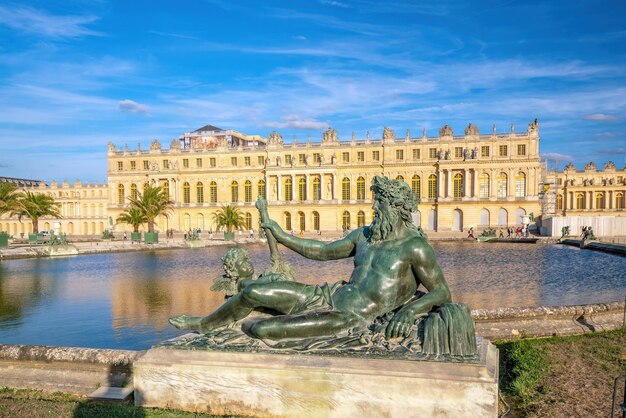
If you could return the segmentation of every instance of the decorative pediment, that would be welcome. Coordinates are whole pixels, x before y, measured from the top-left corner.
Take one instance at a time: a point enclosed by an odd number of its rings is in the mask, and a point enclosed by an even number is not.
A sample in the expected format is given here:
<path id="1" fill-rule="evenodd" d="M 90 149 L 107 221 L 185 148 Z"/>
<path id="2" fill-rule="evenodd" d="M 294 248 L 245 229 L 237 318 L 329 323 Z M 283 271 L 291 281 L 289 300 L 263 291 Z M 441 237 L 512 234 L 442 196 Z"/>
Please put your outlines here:
<path id="1" fill-rule="evenodd" d="M 268 139 L 268 144 L 271 145 L 276 145 L 281 144 L 283 143 L 283 139 L 281 134 L 280 134 L 274 130 L 274 131 L 269 134 Z"/>
<path id="2" fill-rule="evenodd" d="M 528 124 L 528 131 L 529 135 L 538 135 L 539 129 L 538 119 L 536 118 L 535 117 L 534 121 Z"/>
<path id="3" fill-rule="evenodd" d="M 331 127 L 330 127 L 323 133 L 322 142 L 322 143 L 326 144 L 331 143 L 337 143 L 338 141 L 337 131 Z"/>
<path id="4" fill-rule="evenodd" d="M 439 135 L 440 137 L 447 136 L 453 136 L 453 130 L 450 126 L 446 124 L 439 130 Z"/>
<path id="5" fill-rule="evenodd" d="M 159 141 L 155 139 L 151 142 L 150 149 L 152 151 L 160 151 L 161 149 L 161 145 Z"/>
<path id="6" fill-rule="evenodd" d="M 395 132 L 390 128 L 386 126 L 385 125 L 383 132 L 382 138 L 384 141 L 388 141 L 390 142 L 395 141 L 396 137 Z"/>
<path id="7" fill-rule="evenodd" d="M 564 168 L 565 171 L 575 171 L 575 165 L 574 167 L 573 163 L 569 162 Z"/>
<path id="8" fill-rule="evenodd" d="M 468 136 L 478 136 L 479 134 L 479 128 L 471 123 L 469 123 L 469 124 L 465 129 L 465 135 Z"/>
<path id="9" fill-rule="evenodd" d="M 585 167 L 585 171 L 594 171 L 596 170 L 596 166 L 595 163 L 591 162 L 589 162 Z"/>
<path id="10" fill-rule="evenodd" d="M 612 161 L 608 161 L 608 162 L 604 164 L 604 170 L 610 169 L 608 170 L 614 170 L 615 168 L 615 163 Z"/>

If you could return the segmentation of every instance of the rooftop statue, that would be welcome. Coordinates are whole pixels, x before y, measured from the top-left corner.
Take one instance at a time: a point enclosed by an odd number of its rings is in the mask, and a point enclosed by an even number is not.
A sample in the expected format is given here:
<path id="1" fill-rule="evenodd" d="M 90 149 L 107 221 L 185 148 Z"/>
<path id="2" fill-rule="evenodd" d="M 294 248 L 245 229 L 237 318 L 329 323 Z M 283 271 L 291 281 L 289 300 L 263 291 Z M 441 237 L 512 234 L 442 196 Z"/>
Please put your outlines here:
<path id="1" fill-rule="evenodd" d="M 307 258 L 322 261 L 354 257 L 354 269 L 348 282 L 339 280 L 332 284 L 312 285 L 285 280 L 276 273 L 251 281 L 252 270 L 242 256 L 238 274 L 247 278 L 237 284 L 236 293 L 214 312 L 203 318 L 183 315 L 170 318 L 170 323 L 180 329 L 195 330 L 207 335 L 206 342 L 233 340 L 240 336 L 265 343 L 266 347 L 307 351 L 313 350 L 363 347 L 409 351 L 431 355 L 473 356 L 477 353 L 473 322 L 465 305 L 452 304 L 450 292 L 434 253 L 425 236 L 412 222 L 411 213 L 417 209 L 417 202 L 409 186 L 404 182 L 376 176 L 372 183 L 374 219 L 371 225 L 356 229 L 341 239 L 330 243 L 300 238 L 287 233 L 274 221 L 269 218 L 266 201 L 260 198 L 256 204 L 261 214 L 261 227 L 279 243 Z M 256 310 L 269 310 L 274 315 L 243 320 Z M 421 284 L 428 293 L 417 291 Z M 244 345 L 250 347 L 248 340 Z"/>

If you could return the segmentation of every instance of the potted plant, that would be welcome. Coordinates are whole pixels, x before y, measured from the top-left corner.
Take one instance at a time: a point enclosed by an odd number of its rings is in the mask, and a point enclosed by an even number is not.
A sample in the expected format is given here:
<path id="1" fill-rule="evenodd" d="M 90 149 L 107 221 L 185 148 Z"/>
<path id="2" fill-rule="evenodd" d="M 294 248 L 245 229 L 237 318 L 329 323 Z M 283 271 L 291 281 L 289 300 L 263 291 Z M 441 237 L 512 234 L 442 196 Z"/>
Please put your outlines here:
<path id="1" fill-rule="evenodd" d="M 239 208 L 229 205 L 225 206 L 222 206 L 221 209 L 213 214 L 213 218 L 218 228 L 221 227 L 225 227 L 224 238 L 226 240 L 234 240 L 235 234 L 233 230 L 241 227 L 245 225 L 245 220 Z"/>
<path id="2" fill-rule="evenodd" d="M 131 225 L 133 228 L 133 232 L 131 232 L 131 242 L 141 242 L 141 232 L 139 232 L 139 228 L 142 224 L 147 222 L 147 218 L 143 212 L 136 207 L 131 207 L 128 211 L 121 214 L 117 217 L 116 222 L 119 223 L 125 223 Z"/>
<path id="3" fill-rule="evenodd" d="M 155 187 L 148 185 L 144 190 L 143 194 L 138 192 L 136 197 L 129 197 L 130 207 L 136 209 L 143 214 L 148 225 L 148 230 L 144 235 L 144 242 L 149 243 L 158 243 L 158 232 L 154 231 L 155 220 L 158 216 L 162 215 L 167 217 L 172 210 L 173 204 L 166 192 L 159 186 Z"/>

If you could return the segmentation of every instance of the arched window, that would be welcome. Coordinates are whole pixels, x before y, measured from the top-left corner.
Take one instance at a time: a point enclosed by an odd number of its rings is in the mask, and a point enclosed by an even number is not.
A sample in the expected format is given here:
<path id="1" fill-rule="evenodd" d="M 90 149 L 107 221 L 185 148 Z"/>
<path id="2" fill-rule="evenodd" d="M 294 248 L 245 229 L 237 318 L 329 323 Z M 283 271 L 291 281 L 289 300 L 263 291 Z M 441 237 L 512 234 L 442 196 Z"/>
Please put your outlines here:
<path id="1" fill-rule="evenodd" d="M 526 177 L 524 173 L 523 172 L 519 172 L 516 177 L 515 182 L 515 196 L 518 197 L 522 197 L 526 196 Z"/>
<path id="2" fill-rule="evenodd" d="M 313 220 L 313 228 L 315 231 L 319 231 L 320 229 L 320 217 L 318 212 L 314 211 L 312 214 Z"/>
<path id="3" fill-rule="evenodd" d="M 342 180 L 342 199 L 345 200 L 350 200 L 350 179 L 346 177 Z"/>
<path id="4" fill-rule="evenodd" d="M 190 203 L 190 186 L 188 182 L 184 182 L 183 187 L 183 203 L 188 204 Z"/>
<path id="5" fill-rule="evenodd" d="M 245 229 L 249 231 L 250 230 L 252 229 L 252 215 L 248 212 L 246 212 L 245 215 Z"/>
<path id="6" fill-rule="evenodd" d="M 233 181 L 231 184 L 231 202 L 238 202 L 238 183 L 237 181 Z"/>
<path id="7" fill-rule="evenodd" d="M 306 229 L 306 225 L 305 214 L 302 212 L 298 212 L 299 222 L 299 230 L 301 231 L 305 231 Z"/>
<path id="8" fill-rule="evenodd" d="M 285 181 L 284 186 L 284 201 L 292 201 L 293 199 L 292 190 L 292 182 L 291 178 L 287 178 Z"/>
<path id="9" fill-rule="evenodd" d="M 563 208 L 563 196 L 559 194 L 557 197 L 557 208 L 558 210 L 562 210 Z"/>
<path id="10" fill-rule="evenodd" d="M 307 189 L 306 179 L 303 177 L 301 177 L 298 182 L 298 199 L 299 201 L 303 201 L 307 200 L 307 194 L 306 187 Z"/>
<path id="11" fill-rule="evenodd" d="M 357 200 L 364 200 L 365 198 L 365 180 L 363 177 L 359 177 L 356 182 L 357 190 Z"/>
<path id="12" fill-rule="evenodd" d="M 202 182 L 197 182 L 196 187 L 197 199 L 197 203 L 204 203 L 204 187 Z"/>
<path id="13" fill-rule="evenodd" d="M 576 209 L 580 210 L 585 209 L 584 199 L 584 195 L 582 193 L 578 193 L 576 196 Z"/>
<path id="14" fill-rule="evenodd" d="M 197 222 L 196 226 L 201 230 L 204 230 L 204 215 L 202 214 L 197 214 Z M 165 229 L 169 229 L 167 228 L 162 228 Z"/>
<path id="15" fill-rule="evenodd" d="M 598 210 L 606 208 L 605 207 L 604 196 L 604 193 L 596 193 L 596 198 L 595 203 L 596 201 L 595 208 L 596 209 Z"/>
<path id="16" fill-rule="evenodd" d="M 486 173 L 482 173 L 479 177 L 479 198 L 484 199 L 486 199 L 490 197 L 490 176 Z"/>
<path id="17" fill-rule="evenodd" d="M 252 202 L 252 185 L 251 181 L 247 180 L 246 180 L 244 184 L 244 201 L 247 202 Z"/>
<path id="18" fill-rule="evenodd" d="M 429 199 L 433 199 L 437 197 L 437 176 L 433 174 L 431 174 L 428 179 L 428 197 Z"/>
<path id="19" fill-rule="evenodd" d="M 136 199 L 137 197 L 137 193 L 138 193 L 136 184 L 132 183 L 134 184 L 131 184 L 131 197 L 132 199 Z"/>
<path id="20" fill-rule="evenodd" d="M 217 203 L 217 185 L 215 181 L 212 181 L 210 184 L 209 188 L 210 200 L 211 203 Z"/>
<path id="21" fill-rule="evenodd" d="M 506 198 L 507 196 L 507 182 L 508 178 L 506 174 L 503 172 L 498 175 L 497 180 L 497 197 L 500 198 Z"/>
<path id="22" fill-rule="evenodd" d="M 148 188 L 149 187 L 149 183 L 147 182 L 143 184 L 143 188 L 144 194 L 145 192 Z"/>
<path id="23" fill-rule="evenodd" d="M 464 188 L 463 175 L 459 173 L 457 173 L 453 178 L 453 197 L 455 198 L 459 198 L 463 197 Z"/>
<path id="24" fill-rule="evenodd" d="M 320 178 L 318 177 L 314 177 L 313 180 L 312 184 L 313 192 L 313 200 L 321 200 L 321 195 Z"/>
<path id="25" fill-rule="evenodd" d="M 348 211 L 344 211 L 342 217 L 342 228 L 345 230 L 349 230 L 350 228 L 350 214 Z"/>
<path id="26" fill-rule="evenodd" d="M 363 211 L 359 211 L 357 215 L 357 227 L 360 227 L 358 228 L 365 226 L 365 214 Z"/>
<path id="27" fill-rule="evenodd" d="M 420 176 L 416 175 L 414 175 L 411 180 L 411 187 L 412 191 L 416 198 L 420 198 L 421 196 L 421 180 Z"/>
<path id="28" fill-rule="evenodd" d="M 624 194 L 620 192 L 617 192 L 615 196 L 615 208 L 618 209 L 624 209 L 625 207 L 625 201 Z"/>
<path id="29" fill-rule="evenodd" d="M 402 175 L 398 175 L 396 178 L 396 180 L 398 180 L 404 182 L 404 177 Z"/>
<path id="30" fill-rule="evenodd" d="M 125 192 L 124 187 L 121 183 L 119 186 L 118 184 L 118 203 L 119 205 L 123 205 L 124 204 L 125 196 Z M 86 210 L 86 205 L 84 205 L 85 209 L 84 210 L 83 216 L 85 216 L 87 215 Z"/>
<path id="31" fill-rule="evenodd" d="M 168 180 L 164 180 L 162 183 L 162 188 L 164 192 L 165 195 L 169 197 L 170 196 L 169 189 L 169 182 Z"/>
<path id="32" fill-rule="evenodd" d="M 257 184 L 257 191 L 258 197 L 263 198 L 261 199 L 266 199 L 266 184 L 264 180 L 260 180 Z"/>
<path id="33" fill-rule="evenodd" d="M 285 218 L 285 230 L 289 231 L 292 230 L 291 215 L 289 212 L 285 212 L 284 214 Z"/>

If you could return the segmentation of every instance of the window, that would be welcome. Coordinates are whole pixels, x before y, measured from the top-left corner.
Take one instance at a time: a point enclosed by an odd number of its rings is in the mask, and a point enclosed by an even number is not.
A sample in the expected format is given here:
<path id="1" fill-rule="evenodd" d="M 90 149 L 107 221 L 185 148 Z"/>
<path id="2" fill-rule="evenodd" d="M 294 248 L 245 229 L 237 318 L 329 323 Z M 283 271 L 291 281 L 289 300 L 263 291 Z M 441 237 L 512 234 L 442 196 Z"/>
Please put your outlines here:
<path id="1" fill-rule="evenodd" d="M 149 186 L 149 185 L 147 182 L 143 184 L 143 188 L 144 192 L 145 193 Z"/>
<path id="2" fill-rule="evenodd" d="M 286 155 L 285 157 L 285 161 L 287 165 L 292 165 L 292 156 L 290 155 Z"/>
<path id="3" fill-rule="evenodd" d="M 145 170 L 149 170 L 149 161 L 145 160 L 143 162 L 143 169 Z"/>
<path id="4" fill-rule="evenodd" d="M 292 182 L 291 178 L 287 178 L 285 181 L 284 186 L 284 201 L 292 201 L 293 198 L 292 193 Z"/>
<path id="5" fill-rule="evenodd" d="M 257 159 L 257 164 L 260 166 L 264 166 L 265 164 L 265 160 L 263 156 L 258 156 Z"/>
<path id="6" fill-rule="evenodd" d="M 461 147 L 455 147 L 455 158 L 463 158 L 463 148 Z"/>
<path id="7" fill-rule="evenodd" d="M 419 199 L 421 196 L 421 180 L 420 176 L 416 175 L 415 174 L 412 178 L 411 183 L 411 188 L 413 193 L 415 197 Z"/>
<path id="8" fill-rule="evenodd" d="M 455 198 L 459 198 L 463 197 L 463 195 L 464 189 L 463 191 L 464 184 L 463 179 L 463 175 L 459 173 L 457 173 L 453 178 L 453 197 Z"/>
<path id="9" fill-rule="evenodd" d="M 202 158 L 196 158 L 196 168 L 202 168 L 203 166 L 203 162 Z"/>
<path id="10" fill-rule="evenodd" d="M 525 156 L 526 154 L 526 145 L 524 144 L 518 144 L 517 147 L 517 155 L 520 156 Z"/>
<path id="11" fill-rule="evenodd" d="M 298 199 L 299 201 L 303 201 L 307 200 L 307 193 L 306 187 L 307 189 L 306 179 L 303 177 L 299 179 L 298 184 Z M 303 230 L 302 227 L 301 230 Z"/>
<path id="12" fill-rule="evenodd" d="M 433 174 L 431 174 L 428 179 L 428 197 L 429 199 L 433 199 L 437 197 L 437 176 Z"/>
<path id="13" fill-rule="evenodd" d="M 189 159 L 185 159 L 187 158 L 183 159 L 183 168 L 189 168 Z"/>
<path id="14" fill-rule="evenodd" d="M 299 222 L 299 230 L 301 231 L 305 231 L 306 229 L 306 225 L 305 214 L 302 212 L 298 212 Z"/>
<path id="15" fill-rule="evenodd" d="M 246 180 L 244 184 L 244 201 L 247 202 L 252 202 L 252 185 L 251 181 L 247 180 Z"/>
<path id="16" fill-rule="evenodd" d="M 356 182 L 357 188 L 357 200 L 364 200 L 365 198 L 365 180 L 363 177 L 359 177 Z"/>
<path id="17" fill-rule="evenodd" d="M 212 181 L 209 186 L 210 202 L 213 203 L 217 203 L 217 185 L 215 181 Z"/>
<path id="18" fill-rule="evenodd" d="M 136 161 L 131 161 L 130 164 L 130 169 L 132 170 L 136 170 Z"/>
<path id="19" fill-rule="evenodd" d="M 350 200 L 350 182 L 349 178 L 345 177 L 342 181 L 342 199 L 345 200 Z"/>
<path id="20" fill-rule="evenodd" d="M 404 182 L 404 177 L 402 175 L 398 175 L 396 178 L 396 180 L 398 180 Z"/>
<path id="21" fill-rule="evenodd" d="M 580 210 L 585 209 L 584 199 L 584 195 L 581 193 L 580 193 L 576 195 L 576 209 Z"/>
<path id="22" fill-rule="evenodd" d="M 169 197 L 169 181 L 165 180 L 162 184 L 162 188 L 165 195 Z"/>
<path id="23" fill-rule="evenodd" d="M 123 163 L 122 161 L 118 161 L 117 163 L 118 169 L 118 171 L 122 171 L 123 169 Z"/>
<path id="24" fill-rule="evenodd" d="M 321 154 L 319 153 L 314 153 L 313 155 L 313 159 L 314 163 L 318 163 L 317 164 L 321 163 Z"/>
<path id="25" fill-rule="evenodd" d="M 118 203 L 119 205 L 123 205 L 124 204 L 125 194 L 124 186 L 121 184 L 119 185 L 118 186 Z M 84 210 L 84 215 L 86 215 L 86 210 Z"/>
<path id="26" fill-rule="evenodd" d="M 285 212 L 285 230 L 290 231 L 292 228 L 291 219 L 291 215 L 289 212 Z"/>
<path id="27" fill-rule="evenodd" d="M 247 230 L 251 230 L 252 228 L 252 215 L 248 212 L 246 212 L 245 215 L 245 229 Z"/>
<path id="28" fill-rule="evenodd" d="M 490 176 L 486 173 L 482 173 L 479 177 L 479 198 L 484 199 L 485 199 L 489 198 L 490 194 Z"/>
<path id="29" fill-rule="evenodd" d="M 414 149 L 412 149 L 412 156 L 413 160 L 419 160 L 420 158 L 420 149 L 416 148 Z"/>
<path id="30" fill-rule="evenodd" d="M 238 183 L 237 181 L 233 181 L 231 184 L 231 202 L 238 202 Z"/>
<path id="31" fill-rule="evenodd" d="M 312 184 L 313 188 L 313 200 L 321 200 L 321 196 L 320 179 L 319 177 L 315 177 L 313 180 Z"/>
<path id="32" fill-rule="evenodd" d="M 346 163 L 350 161 L 350 157 L 349 152 L 343 152 L 342 155 L 342 160 L 345 164 Z"/>
<path id="33" fill-rule="evenodd" d="M 625 207 L 625 203 L 624 194 L 620 192 L 617 192 L 615 196 L 615 208 L 618 209 L 624 209 Z"/>
<path id="34" fill-rule="evenodd" d="M 604 193 L 596 193 L 596 200 L 595 209 L 604 209 Z"/>
<path id="35" fill-rule="evenodd" d="M 162 160 L 162 165 L 163 169 L 169 169 L 169 161 L 167 159 L 163 159 L 165 160 Z"/>
<path id="36" fill-rule="evenodd" d="M 404 158 L 403 150 L 396 150 L 396 160 L 403 160 Z"/>
<path id="37" fill-rule="evenodd" d="M 320 229 L 320 217 L 318 212 L 314 211 L 312 215 L 313 219 L 313 226 L 314 230 L 319 231 Z"/>
<path id="38" fill-rule="evenodd" d="M 506 145 L 500 145 L 499 148 L 499 156 L 503 157 L 508 155 L 508 146 Z"/>
<path id="39" fill-rule="evenodd" d="M 365 160 L 364 155 L 364 151 L 358 151 L 357 154 L 357 161 L 360 162 L 364 162 Z"/>
<path id="40" fill-rule="evenodd" d="M 515 196 L 518 197 L 524 197 L 526 194 L 525 183 L 526 185 L 526 177 L 524 173 L 520 171 L 517 175 L 515 180 L 516 182 Z"/>
<path id="41" fill-rule="evenodd" d="M 359 211 L 357 215 L 357 227 L 360 228 L 364 226 L 365 226 L 365 214 L 363 211 Z"/>
<path id="42" fill-rule="evenodd" d="M 481 146 L 481 157 L 489 157 L 490 155 L 490 147 L 488 146 Z"/>
<path id="43" fill-rule="evenodd" d="M 350 214 L 348 211 L 344 211 L 342 217 L 342 228 L 345 230 L 349 230 L 350 228 Z"/>
<path id="44" fill-rule="evenodd" d="M 562 210 L 563 208 L 563 196 L 559 194 L 557 197 L 557 208 L 558 210 Z"/>
<path id="45" fill-rule="evenodd" d="M 260 180 L 257 184 L 257 195 L 263 199 L 266 199 L 266 184 L 264 180 Z"/>
<path id="46" fill-rule="evenodd" d="M 210 167 L 216 167 L 216 158 L 212 157 L 211 159 L 210 157 Z"/>
<path id="47" fill-rule="evenodd" d="M 196 185 L 197 203 L 204 203 L 204 187 L 202 182 L 198 182 Z"/>
<path id="48" fill-rule="evenodd" d="M 306 155 L 304 154 L 299 154 L 298 157 L 299 164 L 304 165 L 306 162 Z"/>
<path id="49" fill-rule="evenodd" d="M 435 148 L 429 148 L 429 158 L 432 159 L 436 159 L 437 157 L 437 149 Z"/>
<path id="50" fill-rule="evenodd" d="M 251 158 L 249 156 L 245 156 L 247 157 L 244 157 L 244 165 L 247 166 L 251 166 Z"/>
<path id="51" fill-rule="evenodd" d="M 238 165 L 237 158 L 238 157 L 231 157 L 231 166 L 236 167 Z"/>
<path id="52" fill-rule="evenodd" d="M 508 178 L 506 174 L 502 172 L 497 178 L 497 197 L 500 198 L 506 198 L 507 194 L 507 182 Z"/>
<path id="53" fill-rule="evenodd" d="M 183 203 L 188 204 L 190 203 L 190 186 L 188 182 L 185 182 L 183 185 Z"/>
<path id="54" fill-rule="evenodd" d="M 372 151 L 372 160 L 375 161 L 379 161 L 380 159 L 380 152 L 378 151 Z"/>
<path id="55" fill-rule="evenodd" d="M 136 199 L 137 197 L 137 187 L 135 183 L 131 184 L 131 197 L 132 199 Z"/>

